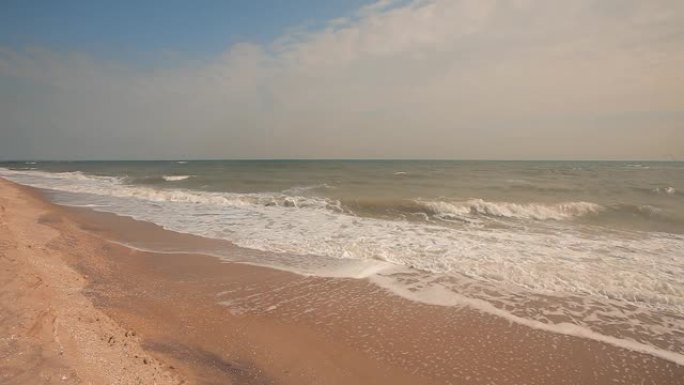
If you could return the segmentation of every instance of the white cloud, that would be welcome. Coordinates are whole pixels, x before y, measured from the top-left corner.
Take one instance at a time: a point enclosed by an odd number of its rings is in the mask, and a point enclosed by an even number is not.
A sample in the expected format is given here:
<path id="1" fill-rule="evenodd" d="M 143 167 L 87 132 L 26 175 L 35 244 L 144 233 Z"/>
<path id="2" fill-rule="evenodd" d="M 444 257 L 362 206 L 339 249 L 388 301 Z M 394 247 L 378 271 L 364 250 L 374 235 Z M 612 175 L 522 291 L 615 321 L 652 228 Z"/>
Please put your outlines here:
<path id="1" fill-rule="evenodd" d="M 0 49 L 0 154 L 5 157 L 273 157 L 395 157 L 512 158 L 587 157 L 595 158 L 684 156 L 684 74 L 684 3 L 677 1 L 590 0 L 573 2 L 435 0 L 405 2 L 379 1 L 342 20 L 334 20 L 321 30 L 292 32 L 267 45 L 237 44 L 218 57 L 204 62 L 170 63 L 143 70 L 81 54 L 59 53 L 39 48 Z"/>

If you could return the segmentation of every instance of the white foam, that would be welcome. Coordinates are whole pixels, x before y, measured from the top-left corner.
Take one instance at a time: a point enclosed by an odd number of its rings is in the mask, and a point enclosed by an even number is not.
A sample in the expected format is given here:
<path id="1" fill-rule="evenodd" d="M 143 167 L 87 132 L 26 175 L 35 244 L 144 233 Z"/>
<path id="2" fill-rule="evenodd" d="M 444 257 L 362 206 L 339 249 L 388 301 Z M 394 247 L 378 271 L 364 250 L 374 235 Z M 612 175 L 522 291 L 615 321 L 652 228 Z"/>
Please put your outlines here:
<path id="1" fill-rule="evenodd" d="M 664 193 L 672 195 L 676 193 L 677 192 L 675 188 L 671 186 L 666 186 L 668 187 L 659 187 L 654 189 L 653 191 L 657 193 Z"/>
<path id="2" fill-rule="evenodd" d="M 13 170 L 4 168 L 0 168 L 0 175 L 8 177 L 15 177 L 22 178 L 25 182 L 42 184 L 49 183 L 50 180 L 57 184 L 61 181 L 98 181 L 105 183 L 115 184 L 121 182 L 121 178 L 101 176 L 87 175 L 80 171 L 68 172 L 50 172 L 38 171 L 34 169 L 28 170 Z"/>
<path id="3" fill-rule="evenodd" d="M 324 183 L 322 184 L 308 185 L 300 186 L 296 186 L 286 189 L 281 192 L 284 194 L 295 195 L 299 195 L 313 190 L 332 189 L 335 187 Z"/>
<path id="4" fill-rule="evenodd" d="M 86 204 L 82 204 L 70 203 L 68 204 L 63 204 L 66 206 L 71 207 L 90 208 L 97 208 L 98 206 L 99 205 L 90 203 Z"/>
<path id="5" fill-rule="evenodd" d="M 177 181 L 181 181 L 186 180 L 192 176 L 189 175 L 165 175 L 161 177 L 166 181 L 172 182 Z"/>
<path id="6" fill-rule="evenodd" d="M 401 297 L 428 304 L 443 306 L 468 306 L 486 313 L 500 317 L 514 323 L 539 330 L 598 341 L 617 347 L 658 357 L 675 363 L 679 365 L 684 365 L 684 355 L 635 341 L 597 333 L 589 328 L 565 322 L 559 323 L 548 323 L 518 316 L 495 306 L 488 302 L 478 299 L 467 297 L 439 285 L 431 285 L 421 291 L 409 290 L 383 275 L 376 275 L 369 278 L 374 283 Z"/>
<path id="7" fill-rule="evenodd" d="M 573 227 L 561 227 L 557 229 L 527 227 L 490 229 L 467 227 L 445 227 L 439 225 L 359 217 L 343 213 L 338 202 L 324 199 L 273 194 L 234 194 L 123 185 L 118 178 L 89 176 L 78 172 L 53 174 L 34 171 L 2 171 L 3 175 L 25 176 L 16 180 L 40 187 L 93 195 L 88 203 L 96 204 L 102 209 L 157 223 L 173 230 L 229 240 L 239 245 L 261 250 L 304 255 L 317 255 L 340 259 L 379 260 L 436 273 L 459 274 L 487 281 L 502 282 L 540 294 L 579 293 L 601 297 L 630 299 L 643 305 L 675 309 L 684 312 L 684 283 L 673 277 L 684 276 L 684 267 L 678 259 L 683 256 L 684 237 L 675 234 L 641 233 L 628 234 L 583 232 Z M 489 206 L 487 201 L 469 202 L 464 205 L 425 202 L 441 210 L 462 213 L 474 207 L 496 213 L 529 217 L 563 217 L 597 210 L 593 204 L 578 202 L 546 207 L 506 204 Z"/>
<path id="8" fill-rule="evenodd" d="M 433 211 L 437 215 L 441 215 L 446 217 L 453 216 L 467 216 L 480 215 L 496 217 L 513 218 L 520 218 L 540 220 L 546 220 L 550 219 L 557 220 L 570 219 L 599 212 L 605 209 L 603 206 L 594 203 L 581 201 L 575 202 L 566 202 L 553 204 L 531 203 L 491 202 L 480 199 L 472 199 L 462 202 L 428 201 L 416 201 L 420 204 Z"/>
<path id="9" fill-rule="evenodd" d="M 218 206 L 239 207 L 246 207 L 251 205 L 264 206 L 276 206 L 300 208 L 309 207 L 316 207 L 324 209 L 339 210 L 339 202 L 317 198 L 264 193 L 244 194 L 210 192 L 179 189 L 158 189 L 150 187 L 125 185 L 123 178 L 104 176 L 87 175 L 79 171 L 54 173 L 40 171 L 10 170 L 0 168 L 0 174 L 14 179 L 22 183 L 42 188 L 46 188 L 75 193 L 80 193 L 123 198 L 132 198 L 144 201 L 176 203 L 188 203 Z M 165 176 L 164 178 L 173 181 L 183 180 L 190 176 Z M 72 183 L 76 181 L 85 183 Z"/>

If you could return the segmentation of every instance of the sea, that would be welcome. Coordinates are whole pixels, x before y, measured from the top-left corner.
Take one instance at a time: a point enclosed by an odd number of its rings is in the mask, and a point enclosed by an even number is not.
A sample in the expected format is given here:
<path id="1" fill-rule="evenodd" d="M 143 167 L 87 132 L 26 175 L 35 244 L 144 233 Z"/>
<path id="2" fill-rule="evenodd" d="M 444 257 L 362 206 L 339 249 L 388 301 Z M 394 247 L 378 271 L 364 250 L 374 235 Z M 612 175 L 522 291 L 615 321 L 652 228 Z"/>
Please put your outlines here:
<path id="1" fill-rule="evenodd" d="M 240 247 L 260 250 L 268 253 L 223 253 L 219 250 L 196 250 L 235 262 L 261 265 L 301 274 L 366 280 L 413 301 L 442 306 L 468 307 L 541 330 L 592 339 L 684 364 L 684 162 L 341 160 L 276 160 L 212 161 L 172 160 L 168 161 L 0 162 L 0 177 L 43 190 L 54 203 L 112 213 L 154 223 L 173 231 L 229 241 Z M 164 252 L 175 252 L 167 245 L 139 244 L 130 246 Z"/>

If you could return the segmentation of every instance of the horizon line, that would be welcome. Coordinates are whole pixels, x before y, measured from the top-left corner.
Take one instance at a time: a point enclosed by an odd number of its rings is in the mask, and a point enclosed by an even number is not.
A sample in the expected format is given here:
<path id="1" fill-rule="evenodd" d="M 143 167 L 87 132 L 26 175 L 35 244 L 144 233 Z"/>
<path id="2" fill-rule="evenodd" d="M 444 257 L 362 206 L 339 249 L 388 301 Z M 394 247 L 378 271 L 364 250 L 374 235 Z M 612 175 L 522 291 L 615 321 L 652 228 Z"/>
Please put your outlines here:
<path id="1" fill-rule="evenodd" d="M 143 159 L 47 159 L 25 158 L 23 159 L 10 159 L 4 160 L 0 159 L 0 163 L 33 162 L 165 162 L 192 161 L 196 162 L 209 161 L 473 161 L 496 162 L 683 162 L 684 159 L 579 159 L 545 159 L 541 158 L 529 159 L 500 159 L 478 158 L 187 158 Z"/>

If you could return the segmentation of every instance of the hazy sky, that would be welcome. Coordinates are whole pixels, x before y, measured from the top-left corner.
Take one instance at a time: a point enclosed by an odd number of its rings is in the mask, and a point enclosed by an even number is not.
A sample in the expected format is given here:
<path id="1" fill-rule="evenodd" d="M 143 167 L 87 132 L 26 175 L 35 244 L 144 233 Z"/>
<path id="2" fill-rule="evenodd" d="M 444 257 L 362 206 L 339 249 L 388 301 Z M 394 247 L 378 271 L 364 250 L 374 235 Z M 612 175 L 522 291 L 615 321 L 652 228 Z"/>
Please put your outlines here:
<path id="1" fill-rule="evenodd" d="M 684 0 L 586 0 L 564 1 L 506 0 L 359 1 L 267 1 L 256 2 L 168 1 L 151 2 L 47 1 L 4 1 L 0 8 L 0 159 L 366 158 L 611 159 L 684 159 Z"/>

